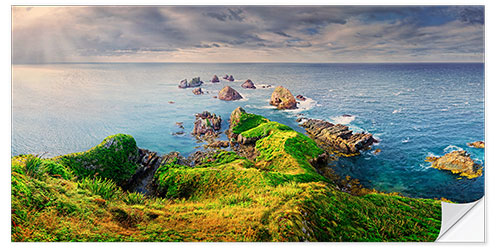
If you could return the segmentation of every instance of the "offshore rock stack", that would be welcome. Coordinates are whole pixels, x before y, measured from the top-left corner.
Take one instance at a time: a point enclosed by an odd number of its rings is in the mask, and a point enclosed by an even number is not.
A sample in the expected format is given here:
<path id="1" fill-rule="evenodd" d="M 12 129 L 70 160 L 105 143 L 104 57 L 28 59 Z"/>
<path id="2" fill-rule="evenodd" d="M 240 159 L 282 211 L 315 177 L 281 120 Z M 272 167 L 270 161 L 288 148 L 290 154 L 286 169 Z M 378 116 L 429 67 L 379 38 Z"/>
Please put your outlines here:
<path id="1" fill-rule="evenodd" d="M 204 135 L 210 135 L 208 136 L 216 135 L 217 133 L 221 128 L 221 124 L 222 120 L 221 117 L 206 111 L 203 112 L 194 116 L 196 116 L 196 120 L 194 123 L 194 128 L 192 134 L 195 135 L 199 136 Z"/>

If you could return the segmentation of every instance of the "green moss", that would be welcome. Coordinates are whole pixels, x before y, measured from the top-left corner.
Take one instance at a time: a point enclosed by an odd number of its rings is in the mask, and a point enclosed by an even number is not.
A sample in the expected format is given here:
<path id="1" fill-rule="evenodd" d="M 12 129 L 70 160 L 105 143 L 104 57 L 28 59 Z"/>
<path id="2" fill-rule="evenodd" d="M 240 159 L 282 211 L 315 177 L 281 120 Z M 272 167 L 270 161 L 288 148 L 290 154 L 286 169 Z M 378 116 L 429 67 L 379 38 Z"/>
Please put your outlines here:
<path id="1" fill-rule="evenodd" d="M 239 134 L 243 132 L 258 126 L 263 123 L 266 123 L 270 121 L 266 118 L 262 116 L 249 113 L 241 113 L 239 120 L 236 124 L 232 124 L 232 132 L 236 134 Z"/>
<path id="2" fill-rule="evenodd" d="M 138 149 L 135 141 L 132 136 L 123 134 L 117 134 L 106 138 L 105 140 L 98 145 L 85 152 L 69 154 L 54 158 L 55 161 L 63 165 L 68 167 L 80 178 L 97 175 L 103 178 L 110 179 L 120 184 L 129 179 L 135 172 L 137 168 L 137 164 L 135 162 L 138 156 Z"/>

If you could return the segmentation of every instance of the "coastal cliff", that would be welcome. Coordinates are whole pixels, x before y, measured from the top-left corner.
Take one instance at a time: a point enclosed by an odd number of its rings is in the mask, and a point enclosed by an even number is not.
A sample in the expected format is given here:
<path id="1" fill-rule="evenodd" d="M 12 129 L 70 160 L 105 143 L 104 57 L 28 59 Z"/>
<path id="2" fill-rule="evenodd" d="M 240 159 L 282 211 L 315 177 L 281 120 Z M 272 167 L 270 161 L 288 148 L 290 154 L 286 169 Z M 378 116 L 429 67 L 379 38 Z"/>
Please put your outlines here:
<path id="1" fill-rule="evenodd" d="M 313 140 L 287 126 L 238 108 L 231 114 L 228 134 L 231 140 L 231 151 L 217 150 L 199 151 L 186 158 L 175 152 L 162 156 L 144 149 L 139 149 L 132 136 L 120 134 L 108 137 L 99 145 L 85 152 L 44 159 L 31 155 L 20 155 L 12 158 L 12 241 L 434 241 L 439 233 L 441 212 L 439 200 L 409 198 L 394 194 L 384 194 L 373 190 L 360 195 L 353 195 L 342 190 L 339 182 L 321 174 L 326 160 L 324 152 Z M 251 148 L 254 157 L 246 157 L 240 147 Z"/>

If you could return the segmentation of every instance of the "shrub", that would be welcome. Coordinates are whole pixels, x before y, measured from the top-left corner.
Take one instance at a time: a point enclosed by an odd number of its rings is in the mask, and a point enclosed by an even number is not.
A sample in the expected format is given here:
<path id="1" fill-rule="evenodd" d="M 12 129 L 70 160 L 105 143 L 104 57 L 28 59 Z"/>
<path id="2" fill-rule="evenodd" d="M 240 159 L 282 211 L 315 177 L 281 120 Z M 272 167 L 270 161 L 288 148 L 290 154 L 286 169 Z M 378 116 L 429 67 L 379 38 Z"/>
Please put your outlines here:
<path id="1" fill-rule="evenodd" d="M 145 198 L 144 194 L 135 192 L 128 192 L 125 197 L 124 200 L 125 203 L 129 205 L 142 204 L 146 203 L 145 202 Z"/>
<path id="2" fill-rule="evenodd" d="M 87 189 L 96 195 L 100 195 L 102 198 L 107 200 L 116 198 L 121 194 L 121 190 L 120 189 L 112 180 L 106 179 L 102 179 L 98 177 L 97 178 L 90 179 L 92 178 L 86 178 L 82 179 L 78 185 L 79 188 Z"/>

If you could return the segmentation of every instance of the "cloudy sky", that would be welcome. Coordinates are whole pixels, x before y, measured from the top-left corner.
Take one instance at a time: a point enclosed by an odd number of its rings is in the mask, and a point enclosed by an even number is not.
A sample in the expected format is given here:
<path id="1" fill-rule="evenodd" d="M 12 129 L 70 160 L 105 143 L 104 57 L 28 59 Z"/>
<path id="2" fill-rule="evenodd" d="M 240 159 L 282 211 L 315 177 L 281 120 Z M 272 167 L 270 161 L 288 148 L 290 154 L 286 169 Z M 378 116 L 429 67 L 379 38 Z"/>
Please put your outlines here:
<path id="1" fill-rule="evenodd" d="M 484 8 L 479 6 L 414 7 L 361 6 L 269 7 L 245 6 L 171 7 L 12 7 L 13 63 L 90 62 L 444 62 L 482 62 L 484 57 Z"/>

